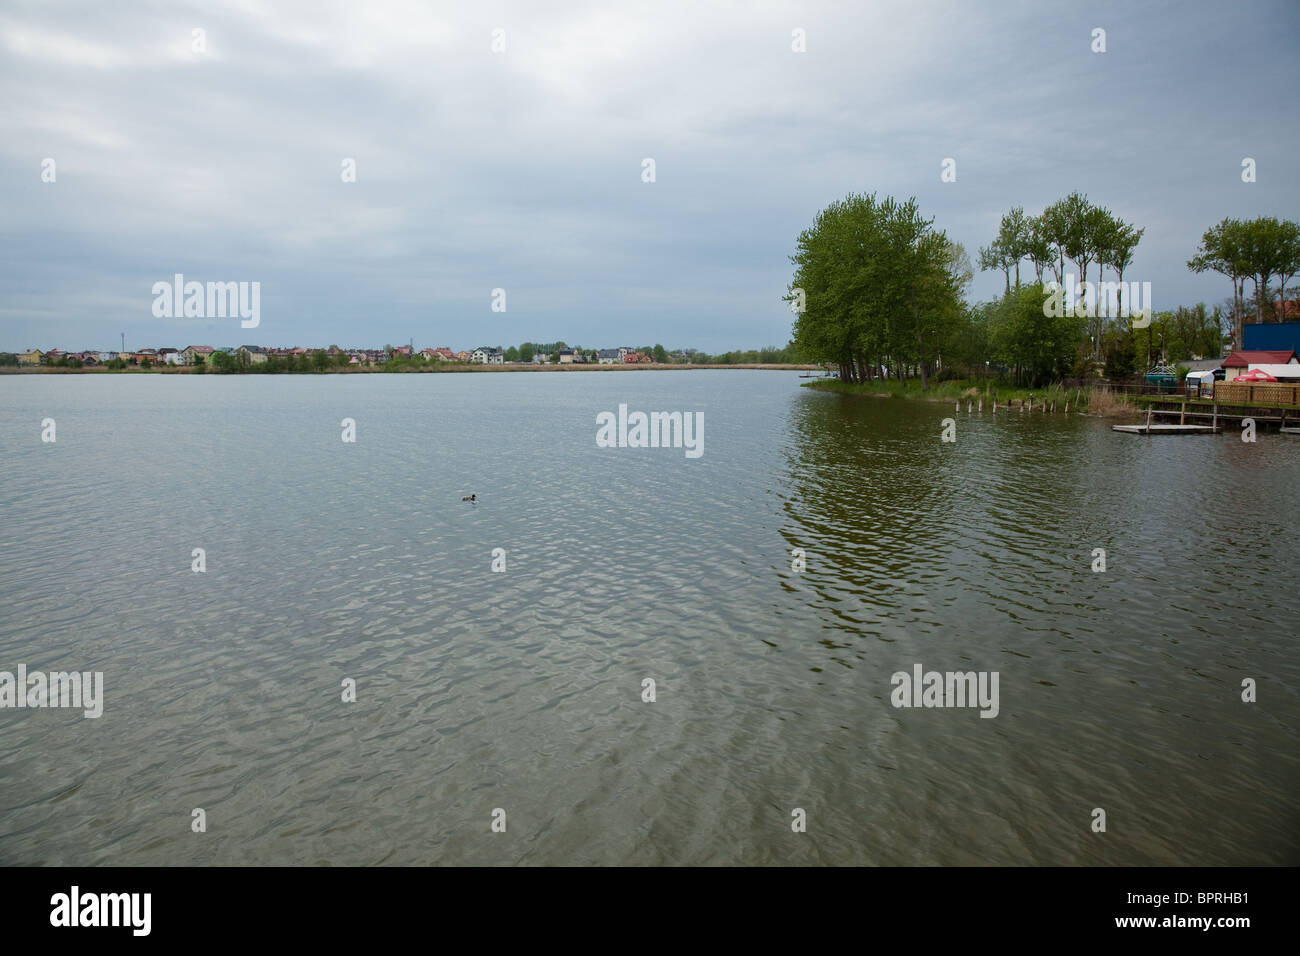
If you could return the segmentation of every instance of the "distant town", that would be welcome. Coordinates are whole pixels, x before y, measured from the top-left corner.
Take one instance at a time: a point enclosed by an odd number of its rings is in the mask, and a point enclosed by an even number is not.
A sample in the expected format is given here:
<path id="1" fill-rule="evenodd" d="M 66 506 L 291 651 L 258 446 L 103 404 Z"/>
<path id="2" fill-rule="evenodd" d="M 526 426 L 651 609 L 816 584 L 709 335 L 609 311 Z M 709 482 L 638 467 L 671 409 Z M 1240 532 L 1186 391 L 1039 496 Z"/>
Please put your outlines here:
<path id="1" fill-rule="evenodd" d="M 667 365 L 783 365 L 797 362 L 789 348 L 736 351 L 713 355 L 694 349 L 666 350 L 662 345 L 589 349 L 558 343 L 524 343 L 518 346 L 479 346 L 471 350 L 454 351 L 448 346 L 415 349 L 414 344 L 376 348 L 343 348 L 335 344 L 326 348 L 243 346 L 232 348 L 197 345 L 110 350 L 30 349 L 20 353 L 0 353 L 0 367 L 80 369 L 179 369 L 228 372 L 320 371 L 354 369 L 414 369 L 444 366 L 508 366 L 581 365 L 616 366 Z"/>

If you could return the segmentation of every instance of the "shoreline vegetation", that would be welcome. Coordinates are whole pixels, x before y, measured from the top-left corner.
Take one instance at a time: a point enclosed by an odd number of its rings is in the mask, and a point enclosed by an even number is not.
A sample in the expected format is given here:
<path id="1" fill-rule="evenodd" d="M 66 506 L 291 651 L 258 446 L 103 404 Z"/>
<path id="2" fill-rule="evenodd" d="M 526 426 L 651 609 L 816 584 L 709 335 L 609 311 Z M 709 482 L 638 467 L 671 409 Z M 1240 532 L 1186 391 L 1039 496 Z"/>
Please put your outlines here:
<path id="1" fill-rule="evenodd" d="M 1243 348 L 1245 324 L 1287 321 L 1287 286 L 1300 271 L 1300 223 L 1268 216 L 1246 221 L 1227 218 L 1206 231 L 1187 267 L 1192 273 L 1217 272 L 1233 281 L 1234 296 L 1225 308 L 1199 305 L 1158 312 L 1152 306 L 1149 282 L 1133 282 L 1135 253 L 1145 231 L 1075 191 L 1032 216 L 1018 205 L 1003 215 L 997 236 L 978 252 L 978 270 L 1004 272 L 1004 294 L 990 302 L 970 302 L 967 293 L 976 271 L 965 248 L 921 213 L 916 200 L 853 193 L 827 206 L 797 238 L 791 279 L 784 298 L 796 314 L 791 346 L 799 356 L 839 370 L 840 388 L 861 394 L 911 395 L 908 381 L 919 379 L 919 391 L 952 399 L 969 389 L 994 388 L 1013 399 L 1073 389 L 1096 405 L 1111 383 L 1140 387 L 1150 374 L 1166 374 L 1180 363 L 1218 359 Z M 1246 280 L 1254 281 L 1254 303 L 1243 294 Z M 940 388 L 947 379 L 967 384 Z"/>
<path id="2" fill-rule="evenodd" d="M 973 402 L 991 406 L 995 395 L 1000 408 L 1005 408 L 1009 401 L 1014 409 L 1031 403 L 1035 410 L 1055 404 L 1057 414 L 1064 413 L 1068 403 L 1070 412 L 1105 417 L 1129 417 L 1137 406 L 1130 397 L 1113 391 L 1105 385 L 1089 386 L 1071 386 L 1058 383 L 1039 388 L 1018 387 L 986 380 L 958 379 L 929 383 L 928 389 L 922 387 L 918 380 L 909 378 L 903 384 L 894 379 L 878 379 L 859 384 L 830 378 L 803 384 L 807 388 L 861 397 L 918 400 L 947 404 Z"/>

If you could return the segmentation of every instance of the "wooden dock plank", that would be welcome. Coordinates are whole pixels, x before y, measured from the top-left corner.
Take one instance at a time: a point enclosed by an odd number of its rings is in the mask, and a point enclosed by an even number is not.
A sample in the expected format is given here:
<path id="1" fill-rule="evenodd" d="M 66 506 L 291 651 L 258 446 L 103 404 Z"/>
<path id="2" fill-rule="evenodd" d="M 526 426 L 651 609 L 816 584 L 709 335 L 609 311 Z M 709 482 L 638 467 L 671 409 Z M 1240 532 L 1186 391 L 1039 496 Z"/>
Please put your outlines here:
<path id="1" fill-rule="evenodd" d="M 1212 434 L 1215 430 L 1213 426 L 1207 425 L 1183 424 L 1158 424 L 1118 425 L 1112 425 L 1112 430 L 1122 432 L 1137 434 Z"/>

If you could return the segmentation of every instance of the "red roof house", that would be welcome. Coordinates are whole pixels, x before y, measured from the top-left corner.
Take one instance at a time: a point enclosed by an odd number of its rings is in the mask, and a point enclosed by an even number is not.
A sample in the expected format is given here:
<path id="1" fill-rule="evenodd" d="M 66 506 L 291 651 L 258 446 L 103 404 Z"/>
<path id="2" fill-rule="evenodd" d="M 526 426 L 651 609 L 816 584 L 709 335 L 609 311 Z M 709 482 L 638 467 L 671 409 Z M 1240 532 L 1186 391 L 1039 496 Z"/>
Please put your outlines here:
<path id="1" fill-rule="evenodd" d="M 1286 364 L 1298 361 L 1297 354 L 1294 350 L 1265 351 L 1261 350 L 1254 350 L 1248 351 L 1240 350 L 1232 352 L 1222 363 L 1223 368 L 1246 368 L 1254 364 Z"/>

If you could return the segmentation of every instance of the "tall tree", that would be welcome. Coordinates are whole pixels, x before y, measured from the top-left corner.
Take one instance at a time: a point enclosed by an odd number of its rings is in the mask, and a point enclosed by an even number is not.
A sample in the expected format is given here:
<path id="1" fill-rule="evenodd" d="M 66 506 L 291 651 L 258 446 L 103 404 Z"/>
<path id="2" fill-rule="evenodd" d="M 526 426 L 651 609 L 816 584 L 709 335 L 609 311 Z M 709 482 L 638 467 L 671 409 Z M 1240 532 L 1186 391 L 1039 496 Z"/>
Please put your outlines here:
<path id="1" fill-rule="evenodd" d="M 1079 280 L 1081 290 L 1087 279 L 1087 268 L 1094 254 L 1095 249 L 1092 234 L 1093 225 L 1096 221 L 1092 214 L 1093 207 L 1085 195 L 1075 192 L 1063 199 L 1066 229 L 1065 254 L 1074 261 L 1079 268 Z"/>
<path id="2" fill-rule="evenodd" d="M 1051 243 L 1047 236 L 1046 228 L 1042 215 L 1028 219 L 1028 234 L 1025 247 L 1025 254 L 1034 266 L 1037 284 L 1043 284 L 1044 269 L 1052 263 L 1054 257 Z"/>
<path id="3" fill-rule="evenodd" d="M 1277 267 L 1280 287 L 1279 291 L 1281 311 L 1279 321 L 1285 322 L 1287 318 L 1286 313 L 1287 306 L 1286 289 L 1287 283 L 1300 272 L 1300 223 L 1288 219 L 1280 223 L 1278 238 L 1281 247 Z"/>
<path id="4" fill-rule="evenodd" d="M 903 380 L 905 366 L 915 366 L 927 388 L 929 372 L 949 324 L 960 314 L 960 289 L 969 276 L 968 258 L 920 213 L 914 198 L 902 202 L 889 198 L 879 202 L 874 195 L 853 194 L 821 210 L 813 226 L 800 233 L 792 260 L 796 271 L 784 299 L 805 305 L 794 322 L 794 344 L 801 354 L 813 360 L 837 363 L 845 380 L 864 381 L 887 362 Z"/>
<path id="5" fill-rule="evenodd" d="M 1066 200 L 1060 200 L 1045 208 L 1039 219 L 1042 236 L 1054 252 L 1057 263 L 1055 271 L 1058 287 L 1064 284 L 1064 259 L 1067 254 L 1066 249 L 1069 242 L 1069 220 Z"/>
<path id="6" fill-rule="evenodd" d="M 1021 206 L 1015 206 L 1002 217 L 998 240 L 1009 263 L 1014 265 L 1016 287 L 1020 285 L 1019 265 L 1027 252 L 1030 240 L 1030 222 Z"/>
<path id="7" fill-rule="evenodd" d="M 1010 261 L 1009 256 L 1000 236 L 992 241 L 989 246 L 978 248 L 978 255 L 979 267 L 981 271 L 992 271 L 1000 268 L 1004 273 L 1005 294 L 1009 294 L 1011 286 L 1010 277 Z"/>
<path id="8" fill-rule="evenodd" d="M 1117 274 L 1118 286 L 1117 298 L 1118 310 L 1122 316 L 1122 299 L 1124 288 L 1124 272 L 1131 265 L 1135 250 L 1145 232 L 1145 227 L 1139 229 L 1117 219 L 1107 241 L 1109 248 L 1107 255 L 1110 264 Z"/>
<path id="9" fill-rule="evenodd" d="M 1240 220 L 1225 218 L 1205 232 L 1195 254 L 1187 263 L 1188 268 L 1197 273 L 1213 271 L 1231 279 L 1233 290 L 1232 343 L 1233 349 L 1240 349 L 1242 345 L 1244 319 L 1242 306 L 1244 279 L 1252 274 L 1247 247 L 1246 229 Z"/>

